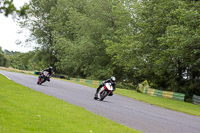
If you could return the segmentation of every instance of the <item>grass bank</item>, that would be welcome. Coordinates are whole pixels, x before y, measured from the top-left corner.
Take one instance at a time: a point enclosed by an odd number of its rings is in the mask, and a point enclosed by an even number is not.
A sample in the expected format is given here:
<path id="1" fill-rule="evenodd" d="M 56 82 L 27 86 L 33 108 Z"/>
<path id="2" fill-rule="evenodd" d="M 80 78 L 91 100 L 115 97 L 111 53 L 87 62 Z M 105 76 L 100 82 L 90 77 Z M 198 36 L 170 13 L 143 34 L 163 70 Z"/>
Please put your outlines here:
<path id="1" fill-rule="evenodd" d="M 9 67 L 0 67 L 0 70 L 3 70 L 13 72 L 17 72 L 22 73 L 29 74 L 33 75 L 34 73 L 34 71 L 30 71 L 20 70 Z"/>
<path id="2" fill-rule="evenodd" d="M 104 132 L 105 133 L 136 133 L 140 131 L 134 130 L 125 126 L 112 121 L 106 118 L 97 115 L 87 111 L 83 108 L 72 105 L 66 102 L 33 90 L 18 84 L 6 78 L 0 74 L 0 133 L 19 133 L 24 132 L 29 133 L 33 132 L 52 133 L 100 133 Z"/>
<path id="3" fill-rule="evenodd" d="M 141 101 L 154 105 L 162 107 L 168 109 L 172 110 L 189 114 L 197 116 L 200 116 L 200 106 L 190 103 L 185 102 L 172 99 L 169 99 L 160 97 L 152 96 L 136 92 L 136 91 L 120 89 L 117 89 L 116 94 L 118 94 L 135 99 Z"/>

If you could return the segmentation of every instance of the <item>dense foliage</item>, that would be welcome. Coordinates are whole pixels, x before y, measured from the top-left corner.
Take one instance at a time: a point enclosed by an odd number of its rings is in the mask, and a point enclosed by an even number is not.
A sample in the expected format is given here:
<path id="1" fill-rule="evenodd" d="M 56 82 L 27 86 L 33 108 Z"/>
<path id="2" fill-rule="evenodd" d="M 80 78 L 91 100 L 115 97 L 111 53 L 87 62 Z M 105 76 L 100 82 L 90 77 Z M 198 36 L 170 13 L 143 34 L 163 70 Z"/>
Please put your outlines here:
<path id="1" fill-rule="evenodd" d="M 26 4 L 21 7 L 19 8 L 21 9 L 17 9 L 13 3 L 13 0 L 1 0 L 0 3 L 0 13 L 2 13 L 6 16 L 10 15 L 11 13 L 13 15 L 15 13 L 20 16 L 26 16 L 26 10 L 28 10 L 29 6 Z"/>
<path id="2" fill-rule="evenodd" d="M 7 56 L 6 56 L 2 50 L 1 46 L 0 48 L 0 66 L 7 66 L 5 67 L 9 66 L 9 60 Z"/>
<path id="3" fill-rule="evenodd" d="M 56 73 L 60 73 L 75 77 L 98 79 L 105 79 L 113 75 L 117 76 L 118 81 L 125 81 L 136 85 L 140 82 L 147 80 L 152 87 L 159 89 L 167 90 L 185 93 L 189 98 L 194 94 L 200 95 L 200 30 L 200 2 L 195 0 L 105 0 L 31 0 L 30 4 L 30 8 L 28 12 L 28 18 L 21 22 L 21 26 L 29 28 L 31 32 L 31 39 L 36 40 L 40 47 L 34 51 L 23 55 L 28 58 L 21 58 L 25 64 L 29 64 L 32 69 L 41 69 L 50 65 L 54 67 Z"/>

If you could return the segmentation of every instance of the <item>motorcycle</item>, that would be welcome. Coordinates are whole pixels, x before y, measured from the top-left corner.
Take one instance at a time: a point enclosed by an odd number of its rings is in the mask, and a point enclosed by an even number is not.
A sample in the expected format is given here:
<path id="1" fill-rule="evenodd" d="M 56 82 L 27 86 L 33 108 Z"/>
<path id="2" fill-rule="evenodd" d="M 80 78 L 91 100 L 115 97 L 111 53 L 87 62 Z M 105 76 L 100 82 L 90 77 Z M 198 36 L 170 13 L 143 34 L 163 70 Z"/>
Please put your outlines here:
<path id="1" fill-rule="evenodd" d="M 103 101 L 105 98 L 107 96 L 111 94 L 112 94 L 113 88 L 112 84 L 110 83 L 105 83 L 105 84 L 100 90 L 98 94 L 97 93 L 98 97 L 96 97 L 98 98 L 94 97 L 95 100 L 100 99 L 98 100 Z"/>
<path id="2" fill-rule="evenodd" d="M 49 78 L 50 78 L 50 76 L 49 72 L 45 71 L 39 74 L 41 75 L 38 76 L 38 80 L 37 84 L 41 85 L 43 83 Z"/>

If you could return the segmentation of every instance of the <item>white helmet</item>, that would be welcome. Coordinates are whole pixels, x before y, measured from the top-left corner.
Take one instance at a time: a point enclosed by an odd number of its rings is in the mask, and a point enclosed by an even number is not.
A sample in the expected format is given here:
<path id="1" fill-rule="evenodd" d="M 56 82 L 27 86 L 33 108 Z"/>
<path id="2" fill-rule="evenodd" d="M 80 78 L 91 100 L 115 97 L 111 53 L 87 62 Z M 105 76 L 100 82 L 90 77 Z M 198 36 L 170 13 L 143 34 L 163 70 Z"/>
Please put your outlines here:
<path id="1" fill-rule="evenodd" d="M 111 78 L 112 83 L 113 82 L 117 81 L 116 80 L 116 79 L 113 75 Z"/>

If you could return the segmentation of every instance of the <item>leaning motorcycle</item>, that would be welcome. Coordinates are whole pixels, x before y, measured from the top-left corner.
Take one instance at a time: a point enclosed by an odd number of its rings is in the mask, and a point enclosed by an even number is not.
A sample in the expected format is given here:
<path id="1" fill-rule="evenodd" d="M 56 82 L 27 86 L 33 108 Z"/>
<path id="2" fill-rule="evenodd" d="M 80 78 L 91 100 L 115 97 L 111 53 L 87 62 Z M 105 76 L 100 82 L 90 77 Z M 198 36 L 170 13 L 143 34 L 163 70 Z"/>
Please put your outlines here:
<path id="1" fill-rule="evenodd" d="M 49 72 L 45 71 L 39 74 L 41 75 L 38 76 L 38 80 L 37 84 L 42 85 L 40 84 L 44 83 L 47 79 L 48 78 L 50 77 Z"/>
<path id="2" fill-rule="evenodd" d="M 98 95 L 98 98 L 94 98 L 95 100 L 100 99 L 98 100 L 103 101 L 105 98 L 106 97 L 111 93 L 112 93 L 113 89 L 113 87 L 111 83 L 104 83 L 106 84 L 102 87 L 97 95 Z"/>

